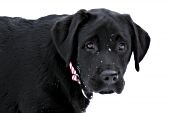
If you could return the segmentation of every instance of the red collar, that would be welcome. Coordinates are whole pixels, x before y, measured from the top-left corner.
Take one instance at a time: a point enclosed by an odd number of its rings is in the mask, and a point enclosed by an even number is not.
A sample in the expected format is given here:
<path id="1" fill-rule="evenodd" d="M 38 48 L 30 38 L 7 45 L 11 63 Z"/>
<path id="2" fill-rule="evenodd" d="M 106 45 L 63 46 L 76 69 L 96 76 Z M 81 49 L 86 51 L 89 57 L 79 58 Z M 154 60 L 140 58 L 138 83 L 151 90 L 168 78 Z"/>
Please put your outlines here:
<path id="1" fill-rule="evenodd" d="M 82 89 L 82 94 L 83 94 L 85 98 L 90 99 L 91 99 L 93 94 L 91 92 L 89 96 L 88 96 L 86 92 L 88 92 L 86 90 L 86 86 L 83 86 L 83 84 L 81 84 L 79 77 L 79 76 L 71 62 L 69 64 L 70 71 L 71 69 L 72 76 L 72 80 L 77 82 L 77 83 L 81 85 Z"/>
<path id="2" fill-rule="evenodd" d="M 79 79 L 79 76 L 76 71 L 71 62 L 70 61 L 69 65 L 72 75 L 72 80 L 78 82 L 80 85 L 81 83 Z"/>

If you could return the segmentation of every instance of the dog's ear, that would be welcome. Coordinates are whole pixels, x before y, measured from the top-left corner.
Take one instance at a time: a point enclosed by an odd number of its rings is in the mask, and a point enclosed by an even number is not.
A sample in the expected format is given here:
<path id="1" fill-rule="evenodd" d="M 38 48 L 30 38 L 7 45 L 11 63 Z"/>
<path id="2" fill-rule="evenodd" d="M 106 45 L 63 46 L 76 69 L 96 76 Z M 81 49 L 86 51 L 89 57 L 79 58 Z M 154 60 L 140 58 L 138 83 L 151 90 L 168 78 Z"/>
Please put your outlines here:
<path id="1" fill-rule="evenodd" d="M 150 38 L 147 32 L 144 30 L 138 25 L 134 22 L 133 21 L 129 15 L 125 15 L 127 16 L 131 26 L 132 42 L 132 52 L 134 53 L 135 67 L 138 72 L 139 70 L 139 64 L 144 57 L 147 52 L 148 49 L 150 44 Z"/>
<path id="2" fill-rule="evenodd" d="M 134 35 L 132 39 L 132 47 L 133 47 L 132 49 L 134 53 L 135 65 L 136 70 L 139 71 L 139 64 L 144 57 L 149 47 L 150 43 L 150 38 L 147 32 L 145 31 L 139 26 L 135 23 L 133 21 L 132 25 L 133 24 L 134 31 Z"/>
<path id="3" fill-rule="evenodd" d="M 60 19 L 56 21 L 55 25 L 52 27 L 51 31 L 52 35 L 52 39 L 55 46 L 60 55 L 64 60 L 66 62 L 66 66 L 68 66 L 69 63 L 72 56 L 73 50 L 75 45 L 77 45 L 76 42 L 76 36 L 78 29 L 79 28 L 81 23 L 83 23 L 83 21 L 87 19 L 87 15 L 86 10 L 79 10 L 76 14 L 72 15 L 64 16 L 60 18 Z"/>

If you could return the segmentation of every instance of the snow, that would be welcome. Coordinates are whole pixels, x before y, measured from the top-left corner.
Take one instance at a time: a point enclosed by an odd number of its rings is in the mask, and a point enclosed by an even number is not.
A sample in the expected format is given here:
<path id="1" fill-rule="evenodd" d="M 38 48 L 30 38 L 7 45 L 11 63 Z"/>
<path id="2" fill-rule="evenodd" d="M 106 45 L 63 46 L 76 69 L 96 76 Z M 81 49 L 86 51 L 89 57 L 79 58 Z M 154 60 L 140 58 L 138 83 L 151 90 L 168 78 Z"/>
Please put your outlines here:
<path id="1" fill-rule="evenodd" d="M 86 0 L 82 1 L 78 0 L 35 0 L 12 0 L 0 0 L 0 16 L 18 16 L 30 19 L 35 19 L 45 15 L 54 14 L 71 14 L 75 13 L 79 9 L 106 8 L 118 12 L 123 13 L 130 14 L 132 19 L 139 25 L 148 32 L 151 38 L 151 44 L 148 52 L 143 60 L 140 64 L 140 71 L 138 74 L 135 70 L 134 66 L 133 55 L 126 72 L 125 77 L 126 84 L 123 93 L 119 95 L 117 94 L 108 95 L 104 95 L 94 94 L 92 101 L 87 109 L 87 113 L 170 113 L 170 71 L 169 73 L 170 65 L 170 35 L 169 31 L 170 21 L 170 4 L 168 0 L 131 0 Z M 108 50 L 111 51 L 111 49 Z"/>

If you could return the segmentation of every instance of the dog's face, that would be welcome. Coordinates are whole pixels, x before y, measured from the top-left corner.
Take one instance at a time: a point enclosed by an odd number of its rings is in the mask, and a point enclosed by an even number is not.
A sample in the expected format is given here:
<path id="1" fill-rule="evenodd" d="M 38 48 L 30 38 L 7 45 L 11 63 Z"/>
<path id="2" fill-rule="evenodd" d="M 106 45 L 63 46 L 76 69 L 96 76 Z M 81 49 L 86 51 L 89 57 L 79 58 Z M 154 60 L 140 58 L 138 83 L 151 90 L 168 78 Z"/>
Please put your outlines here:
<path id="1" fill-rule="evenodd" d="M 130 16 L 117 13 L 104 9 L 96 9 L 88 11 L 79 11 L 76 15 L 72 16 L 68 16 L 64 21 L 58 22 L 56 24 L 52 29 L 53 33 L 53 40 L 60 55 L 65 60 L 67 65 L 71 61 L 80 68 L 80 77 L 81 81 L 88 91 L 93 92 L 104 94 L 109 94 L 114 92 L 118 93 L 118 94 L 122 92 L 125 83 L 123 77 L 127 66 L 131 56 L 132 52 L 134 53 L 135 65 L 137 71 L 139 71 L 139 63 L 145 55 L 149 47 L 150 39 L 147 33 L 141 28 L 131 20 Z M 62 26 L 64 28 L 59 28 Z M 63 29 L 65 31 L 63 34 Z"/>
<path id="2" fill-rule="evenodd" d="M 78 35 L 78 44 L 77 61 L 80 68 L 80 75 L 81 79 L 86 87 L 92 92 L 97 92 L 102 94 L 106 94 L 115 92 L 117 93 L 121 93 L 124 86 L 124 81 L 123 76 L 124 74 L 132 52 L 131 47 L 131 35 L 127 20 L 123 16 L 117 15 L 116 17 L 112 17 L 112 15 L 108 16 L 110 15 L 103 13 L 105 14 L 99 15 L 91 14 L 91 17 L 89 17 L 89 21 L 81 27 L 80 28 Z"/>

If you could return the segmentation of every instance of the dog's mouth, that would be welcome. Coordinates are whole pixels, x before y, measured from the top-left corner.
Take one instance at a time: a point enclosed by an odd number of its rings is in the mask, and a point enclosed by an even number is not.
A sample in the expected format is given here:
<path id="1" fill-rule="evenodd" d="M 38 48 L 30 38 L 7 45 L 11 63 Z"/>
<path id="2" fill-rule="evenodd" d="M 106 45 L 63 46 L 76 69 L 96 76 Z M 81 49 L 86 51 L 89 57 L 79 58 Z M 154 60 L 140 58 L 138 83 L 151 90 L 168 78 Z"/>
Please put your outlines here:
<path id="1" fill-rule="evenodd" d="M 115 92 L 114 90 L 109 90 L 107 91 L 101 91 L 98 93 L 103 94 L 111 94 Z"/>
<path id="2" fill-rule="evenodd" d="M 100 94 L 113 94 L 111 93 L 121 94 L 123 90 L 124 87 L 122 86 L 120 87 L 119 87 L 114 90 L 112 89 L 108 90 L 104 90 L 97 92 Z"/>
<path id="3" fill-rule="evenodd" d="M 120 79 L 120 80 L 113 84 L 109 84 L 109 85 L 101 81 L 102 80 L 91 79 L 87 86 L 89 86 L 86 88 L 90 89 L 91 92 L 93 92 L 101 94 L 111 94 L 116 93 L 117 94 L 121 94 L 124 88 L 125 83 L 123 78 Z"/>
<path id="4" fill-rule="evenodd" d="M 125 83 L 123 79 L 119 80 L 117 83 L 107 86 L 109 85 L 106 85 L 101 82 L 94 81 L 92 80 L 94 82 L 90 82 L 93 83 L 89 86 L 88 84 L 87 86 L 84 84 L 82 84 L 86 82 L 82 82 L 81 87 L 82 85 L 82 92 L 84 96 L 88 99 L 91 99 L 93 96 L 93 92 L 98 93 L 103 95 L 106 94 L 111 94 L 115 93 L 117 94 L 121 94 L 124 88 L 124 85 Z"/>

